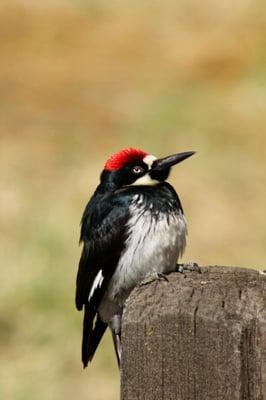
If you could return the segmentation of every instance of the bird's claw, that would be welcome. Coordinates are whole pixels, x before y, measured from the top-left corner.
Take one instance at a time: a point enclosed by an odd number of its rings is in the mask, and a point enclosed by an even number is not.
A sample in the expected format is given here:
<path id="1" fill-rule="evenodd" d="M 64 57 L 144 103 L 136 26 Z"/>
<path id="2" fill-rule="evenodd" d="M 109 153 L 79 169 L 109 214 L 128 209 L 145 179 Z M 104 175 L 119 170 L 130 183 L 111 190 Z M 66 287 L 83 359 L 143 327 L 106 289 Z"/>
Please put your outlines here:
<path id="1" fill-rule="evenodd" d="M 141 281 L 140 286 L 142 286 L 150 283 L 157 280 L 161 280 L 169 282 L 168 281 L 168 279 L 166 275 L 162 273 L 154 272 L 153 272 L 149 274 Z"/>
<path id="2" fill-rule="evenodd" d="M 198 264 L 194 262 L 189 262 L 191 263 L 183 264 L 177 264 L 176 267 L 176 272 L 183 273 L 186 271 L 190 271 L 191 272 L 196 271 L 194 272 L 202 273 L 200 268 Z"/>

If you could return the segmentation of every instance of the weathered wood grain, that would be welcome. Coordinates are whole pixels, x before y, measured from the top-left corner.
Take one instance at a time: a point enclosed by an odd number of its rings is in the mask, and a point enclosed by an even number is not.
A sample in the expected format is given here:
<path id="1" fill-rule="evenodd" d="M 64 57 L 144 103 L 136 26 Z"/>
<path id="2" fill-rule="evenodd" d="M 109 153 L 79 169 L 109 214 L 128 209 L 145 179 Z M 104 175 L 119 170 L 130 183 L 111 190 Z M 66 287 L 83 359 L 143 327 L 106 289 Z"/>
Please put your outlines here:
<path id="1" fill-rule="evenodd" d="M 176 273 L 169 275 L 169 282 L 157 281 L 135 289 L 128 299 L 123 317 L 122 332 L 121 400 L 259 400 L 266 399 L 266 276 L 254 270 L 238 268 L 220 267 L 202 267 L 202 274 L 190 272 L 184 274 Z"/>

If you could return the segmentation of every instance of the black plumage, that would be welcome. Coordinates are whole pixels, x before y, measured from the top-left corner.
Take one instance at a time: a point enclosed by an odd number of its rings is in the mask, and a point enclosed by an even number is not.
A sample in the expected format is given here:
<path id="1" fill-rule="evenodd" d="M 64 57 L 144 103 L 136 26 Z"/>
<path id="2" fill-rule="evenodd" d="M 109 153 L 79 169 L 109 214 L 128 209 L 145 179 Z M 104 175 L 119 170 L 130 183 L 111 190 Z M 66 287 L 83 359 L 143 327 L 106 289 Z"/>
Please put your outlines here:
<path id="1" fill-rule="evenodd" d="M 102 189 L 98 189 L 86 207 L 82 218 L 81 227 L 81 235 L 80 239 L 83 243 L 83 248 L 81 258 L 79 264 L 76 285 L 76 306 L 79 311 L 84 307 L 83 337 L 82 350 L 82 359 L 84 366 L 91 360 L 99 342 L 106 329 L 107 325 L 98 319 L 94 327 L 94 322 L 100 302 L 116 267 L 126 239 L 126 222 L 128 218 L 128 209 L 125 201 L 115 195 L 116 192 L 100 193 Z M 95 289 L 92 296 L 89 301 L 88 298 L 95 278 L 101 269 L 103 277 L 102 285 Z"/>
<path id="2" fill-rule="evenodd" d="M 129 222 L 132 217 L 132 210 L 137 210 L 138 203 L 134 202 L 136 198 L 141 199 L 141 205 L 139 205 L 139 214 L 136 220 L 140 220 L 145 212 L 149 210 L 150 219 L 155 221 L 163 215 L 170 225 L 169 219 L 173 216 L 176 218 L 183 213 L 182 207 L 179 198 L 172 186 L 164 181 L 168 176 L 170 169 L 169 163 L 163 168 L 158 166 L 160 160 L 156 161 L 153 168 L 140 159 L 133 158 L 119 169 L 109 171 L 105 169 L 101 175 L 101 182 L 85 209 L 82 218 L 80 240 L 83 244 L 82 254 L 79 263 L 76 284 L 76 306 L 78 310 L 84 310 L 82 349 L 82 361 L 85 368 L 90 360 L 91 361 L 99 343 L 110 321 L 102 320 L 99 310 L 101 303 L 110 287 L 110 283 L 122 256 L 125 252 L 130 233 Z M 136 180 L 148 176 L 152 180 L 157 183 L 134 185 Z M 121 305 L 125 296 L 121 294 Z M 137 282 L 141 275 L 138 271 Z M 122 314 L 122 306 L 118 313 Z M 128 287 L 125 294 L 128 295 Z"/>

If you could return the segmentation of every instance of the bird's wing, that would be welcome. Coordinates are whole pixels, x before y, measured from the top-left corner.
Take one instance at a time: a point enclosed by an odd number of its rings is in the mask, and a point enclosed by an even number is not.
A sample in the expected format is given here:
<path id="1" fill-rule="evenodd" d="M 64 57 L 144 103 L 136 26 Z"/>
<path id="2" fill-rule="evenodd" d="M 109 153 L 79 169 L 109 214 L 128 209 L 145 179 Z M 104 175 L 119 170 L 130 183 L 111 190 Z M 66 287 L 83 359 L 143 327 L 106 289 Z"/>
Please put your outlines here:
<path id="1" fill-rule="evenodd" d="M 123 247 L 126 235 L 126 224 L 128 217 L 128 205 L 126 199 L 121 200 L 118 196 L 114 195 L 104 199 L 95 197 L 88 204 L 84 212 L 81 224 L 81 240 L 84 244 L 79 264 L 76 285 L 76 305 L 78 310 L 81 310 L 85 304 L 92 303 L 96 296 L 99 298 L 99 288 L 105 288 L 110 279 L 118 262 Z"/>
<path id="2" fill-rule="evenodd" d="M 129 200 L 127 196 L 119 197 L 114 194 L 103 197 L 96 195 L 88 204 L 84 212 L 81 224 L 81 240 L 84 244 L 79 264 L 76 285 L 76 306 L 79 311 L 84 307 L 84 318 L 82 355 L 84 366 L 91 360 L 98 344 L 106 328 L 106 324 L 102 323 L 98 318 L 94 326 L 94 321 L 99 305 L 116 267 L 126 239 L 126 224 L 128 217 L 128 204 Z"/>

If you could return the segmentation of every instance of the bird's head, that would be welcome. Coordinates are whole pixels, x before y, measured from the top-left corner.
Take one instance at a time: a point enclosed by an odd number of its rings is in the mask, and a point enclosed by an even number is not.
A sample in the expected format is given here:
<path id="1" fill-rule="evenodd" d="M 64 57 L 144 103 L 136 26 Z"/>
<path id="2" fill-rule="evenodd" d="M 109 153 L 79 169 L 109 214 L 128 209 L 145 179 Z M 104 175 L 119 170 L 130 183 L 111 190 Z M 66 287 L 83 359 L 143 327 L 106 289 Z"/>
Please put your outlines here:
<path id="1" fill-rule="evenodd" d="M 112 155 L 107 161 L 104 167 L 104 169 L 101 175 L 101 183 L 119 187 L 134 185 L 155 185 L 166 180 L 168 177 L 172 166 L 173 166 L 196 153 L 192 151 L 179 153 L 162 158 L 157 159 L 156 157 L 142 150 L 131 148 L 126 148 Z"/>

